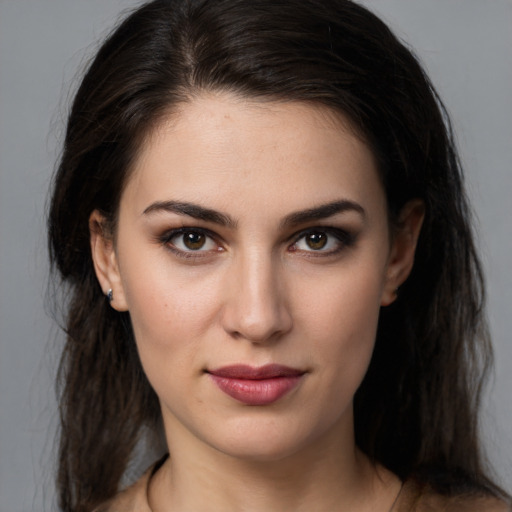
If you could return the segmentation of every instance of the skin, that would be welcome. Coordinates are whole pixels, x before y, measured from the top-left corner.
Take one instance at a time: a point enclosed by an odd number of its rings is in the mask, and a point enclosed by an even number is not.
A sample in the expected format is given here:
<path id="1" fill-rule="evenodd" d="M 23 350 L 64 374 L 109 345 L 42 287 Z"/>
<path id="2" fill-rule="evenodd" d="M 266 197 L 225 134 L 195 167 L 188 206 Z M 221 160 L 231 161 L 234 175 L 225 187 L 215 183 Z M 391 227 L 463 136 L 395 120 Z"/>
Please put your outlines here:
<path id="1" fill-rule="evenodd" d="M 422 203 L 414 200 L 403 209 L 400 228 L 391 238 L 388 224 L 386 199 L 372 152 L 344 119 L 321 107 L 297 103 L 258 102 L 224 94 L 210 94 L 196 98 L 161 123 L 146 141 L 123 192 L 115 237 L 104 232 L 102 215 L 94 211 L 90 220 L 92 253 L 102 290 L 114 289 L 112 306 L 119 311 L 129 311 L 143 367 L 160 400 L 170 457 L 152 480 L 149 497 L 153 510 L 266 510 L 323 510 L 388 511 L 401 485 L 396 477 L 369 462 L 354 444 L 352 399 L 366 372 L 373 349 L 380 308 L 394 301 L 396 288 L 406 279 L 412 267 L 415 247 L 423 216 Z M 240 362 L 254 367 L 276 362 L 305 372 L 296 388 L 269 406 L 248 406 L 228 396 L 216 386 L 206 371 Z M 334 202 L 343 209 L 316 219 L 303 213 Z M 190 204 L 218 213 L 199 220 Z M 196 244 L 193 251 L 185 244 L 181 227 Z"/>

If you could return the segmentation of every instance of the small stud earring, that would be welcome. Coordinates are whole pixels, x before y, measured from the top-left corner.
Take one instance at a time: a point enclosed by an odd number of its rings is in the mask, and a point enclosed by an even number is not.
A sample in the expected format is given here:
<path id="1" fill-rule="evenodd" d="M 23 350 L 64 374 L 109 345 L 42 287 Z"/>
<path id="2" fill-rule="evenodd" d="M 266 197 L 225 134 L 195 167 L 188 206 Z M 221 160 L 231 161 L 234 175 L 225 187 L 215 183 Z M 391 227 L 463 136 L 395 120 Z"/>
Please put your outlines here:
<path id="1" fill-rule="evenodd" d="M 110 288 L 107 293 L 106 295 L 109 302 L 110 304 L 113 300 L 113 290 Z"/>

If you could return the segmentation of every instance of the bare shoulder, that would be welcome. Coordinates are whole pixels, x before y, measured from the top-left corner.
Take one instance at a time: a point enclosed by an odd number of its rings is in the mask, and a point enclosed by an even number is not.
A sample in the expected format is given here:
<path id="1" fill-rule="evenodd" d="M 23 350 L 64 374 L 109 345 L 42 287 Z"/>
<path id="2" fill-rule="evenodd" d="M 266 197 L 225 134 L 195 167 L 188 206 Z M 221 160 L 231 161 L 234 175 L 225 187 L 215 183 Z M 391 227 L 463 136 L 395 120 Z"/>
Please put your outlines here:
<path id="1" fill-rule="evenodd" d="M 94 512 L 151 512 L 147 498 L 147 487 L 151 472 L 147 471 L 139 480 L 124 490 L 120 492 L 110 500 L 104 503 L 94 510 Z"/>
<path id="2" fill-rule="evenodd" d="M 392 512 L 512 512 L 512 504 L 503 499 L 498 498 L 490 494 L 486 494 L 475 492 L 467 492 L 455 495 L 448 496 L 436 492 L 427 485 L 412 481 L 408 481 L 404 485 L 399 499 L 394 507 Z"/>
<path id="3" fill-rule="evenodd" d="M 147 469 L 143 475 L 134 483 L 114 496 L 114 497 L 93 510 L 93 512 L 151 512 L 148 499 L 148 490 L 151 479 L 158 470 L 164 463 L 168 457 L 166 453 L 164 456 Z"/>
<path id="4" fill-rule="evenodd" d="M 490 496 L 464 496 L 447 498 L 439 495 L 430 495 L 425 497 L 423 506 L 418 508 L 418 512 L 512 512 L 511 504 L 500 499 Z"/>

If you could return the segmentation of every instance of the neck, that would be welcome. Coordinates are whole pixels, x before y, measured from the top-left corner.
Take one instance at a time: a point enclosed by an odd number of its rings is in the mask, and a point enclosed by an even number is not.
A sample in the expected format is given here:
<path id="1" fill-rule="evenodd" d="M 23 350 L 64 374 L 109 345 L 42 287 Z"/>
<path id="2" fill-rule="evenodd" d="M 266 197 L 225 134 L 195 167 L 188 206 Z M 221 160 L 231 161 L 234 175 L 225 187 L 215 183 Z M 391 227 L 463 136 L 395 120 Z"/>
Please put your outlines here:
<path id="1" fill-rule="evenodd" d="M 298 512 L 312 510 L 330 512 L 341 510 L 387 512 L 400 486 L 398 479 L 382 468 L 374 466 L 355 446 L 352 435 L 339 436 L 339 432 L 332 432 L 317 442 L 308 444 L 307 448 L 286 455 L 256 459 L 235 457 L 218 451 L 210 446 L 194 442 L 169 442 L 171 456 L 157 473 L 151 483 L 149 496 L 152 510 L 205 511 L 281 512 L 291 510 Z"/>

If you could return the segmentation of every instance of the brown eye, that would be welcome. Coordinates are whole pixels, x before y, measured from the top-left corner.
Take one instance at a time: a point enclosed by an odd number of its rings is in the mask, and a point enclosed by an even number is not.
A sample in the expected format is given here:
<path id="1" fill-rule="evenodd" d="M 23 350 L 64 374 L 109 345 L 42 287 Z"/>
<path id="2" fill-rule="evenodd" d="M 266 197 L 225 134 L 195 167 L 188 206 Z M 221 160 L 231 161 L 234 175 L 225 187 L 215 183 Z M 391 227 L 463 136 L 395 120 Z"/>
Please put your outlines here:
<path id="1" fill-rule="evenodd" d="M 193 252 L 202 253 L 221 249 L 212 236 L 202 230 L 196 229 L 178 229 L 168 234 L 161 240 L 164 244 L 175 249 L 179 252 L 186 253 L 191 253 Z"/>
<path id="2" fill-rule="evenodd" d="M 322 255 L 327 256 L 333 255 L 354 244 L 354 236 L 345 230 L 334 227 L 314 228 L 300 233 L 296 241 L 290 248 L 292 252 L 299 251 L 306 253 L 317 253 L 318 256 Z"/>
<path id="3" fill-rule="evenodd" d="M 305 242 L 308 247 L 313 250 L 320 250 L 324 248 L 327 244 L 328 240 L 328 234 L 321 232 L 313 232 L 305 236 Z"/>
<path id="4" fill-rule="evenodd" d="M 191 250 L 198 250 L 202 248 L 205 244 L 206 240 L 206 236 L 202 233 L 198 232 L 194 232 L 190 231 L 192 232 L 187 232 L 182 235 L 183 239 L 183 243 L 185 247 Z"/>

